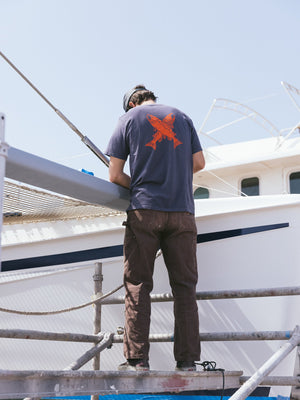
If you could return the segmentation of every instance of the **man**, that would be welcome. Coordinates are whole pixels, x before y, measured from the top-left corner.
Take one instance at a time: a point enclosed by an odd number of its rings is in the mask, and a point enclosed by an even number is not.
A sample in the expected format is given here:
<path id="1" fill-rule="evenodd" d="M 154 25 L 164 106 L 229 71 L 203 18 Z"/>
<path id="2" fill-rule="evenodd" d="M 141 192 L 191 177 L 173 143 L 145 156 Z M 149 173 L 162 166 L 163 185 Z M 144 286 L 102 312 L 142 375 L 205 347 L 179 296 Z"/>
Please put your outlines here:
<path id="1" fill-rule="evenodd" d="M 183 113 L 175 108 L 156 103 L 156 96 L 142 85 L 138 85 L 124 95 L 123 104 L 125 114 L 121 117 L 105 153 L 110 156 L 109 177 L 110 181 L 130 189 L 130 204 L 128 208 L 124 244 L 125 325 L 124 338 L 124 354 L 127 361 L 119 366 L 119 370 L 149 370 L 149 335 L 151 307 L 150 296 L 153 286 L 153 276 L 154 264 L 157 251 L 161 249 L 168 272 L 170 284 L 174 298 L 174 354 L 177 370 L 196 370 L 195 361 L 200 360 L 200 346 L 198 312 L 195 293 L 197 280 L 196 243 L 197 234 L 194 215 L 194 205 L 192 185 L 193 174 L 206 166 L 201 145 L 191 119 Z M 130 176 L 123 171 L 128 155 L 130 159 Z"/>

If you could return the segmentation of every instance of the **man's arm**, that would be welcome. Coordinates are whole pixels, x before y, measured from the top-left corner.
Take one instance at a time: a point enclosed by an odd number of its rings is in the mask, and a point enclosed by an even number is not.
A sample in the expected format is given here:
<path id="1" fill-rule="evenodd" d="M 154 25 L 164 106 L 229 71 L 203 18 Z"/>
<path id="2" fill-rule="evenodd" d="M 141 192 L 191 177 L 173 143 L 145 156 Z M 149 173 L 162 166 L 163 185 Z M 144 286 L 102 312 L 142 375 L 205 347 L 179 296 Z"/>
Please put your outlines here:
<path id="1" fill-rule="evenodd" d="M 130 188 L 131 178 L 125 173 L 124 173 L 123 169 L 126 161 L 118 158 L 112 157 L 110 157 L 109 168 L 109 180 L 113 183 L 120 185 L 126 188 Z"/>
<path id="2" fill-rule="evenodd" d="M 200 151 L 193 154 L 193 173 L 195 173 L 201 170 L 205 167 L 205 160 L 204 158 L 203 151 Z"/>

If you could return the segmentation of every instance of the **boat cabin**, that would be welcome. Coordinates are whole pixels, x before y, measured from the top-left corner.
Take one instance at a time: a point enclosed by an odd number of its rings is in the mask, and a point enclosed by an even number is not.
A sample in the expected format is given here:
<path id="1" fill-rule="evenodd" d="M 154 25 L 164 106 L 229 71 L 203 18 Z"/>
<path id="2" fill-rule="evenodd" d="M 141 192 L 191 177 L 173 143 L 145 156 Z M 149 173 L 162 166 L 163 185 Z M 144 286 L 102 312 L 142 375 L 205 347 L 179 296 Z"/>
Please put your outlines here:
<path id="1" fill-rule="evenodd" d="M 194 198 L 197 199 L 242 196 L 251 196 L 281 194 L 300 194 L 300 137 L 297 136 L 289 139 L 275 137 L 251 141 L 211 147 L 204 151 L 206 160 L 206 166 L 204 170 L 198 172 L 194 177 Z"/>

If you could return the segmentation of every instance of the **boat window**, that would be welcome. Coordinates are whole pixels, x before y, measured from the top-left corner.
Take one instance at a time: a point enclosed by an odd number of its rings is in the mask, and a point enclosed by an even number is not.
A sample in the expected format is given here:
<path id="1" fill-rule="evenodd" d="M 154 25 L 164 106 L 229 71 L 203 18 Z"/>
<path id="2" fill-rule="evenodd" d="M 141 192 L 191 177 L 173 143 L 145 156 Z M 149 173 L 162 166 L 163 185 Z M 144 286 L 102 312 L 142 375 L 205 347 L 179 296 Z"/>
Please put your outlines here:
<path id="1" fill-rule="evenodd" d="M 199 187 L 195 190 L 194 194 L 194 198 L 196 199 L 200 199 L 209 198 L 209 192 L 207 188 L 201 187 Z"/>
<path id="2" fill-rule="evenodd" d="M 247 178 L 242 180 L 241 183 L 241 188 L 242 196 L 258 196 L 259 194 L 259 179 L 256 177 L 250 177 L 252 178 Z"/>
<path id="3" fill-rule="evenodd" d="M 293 194 L 300 194 L 300 172 L 295 172 L 291 174 L 290 175 L 290 193 Z"/>

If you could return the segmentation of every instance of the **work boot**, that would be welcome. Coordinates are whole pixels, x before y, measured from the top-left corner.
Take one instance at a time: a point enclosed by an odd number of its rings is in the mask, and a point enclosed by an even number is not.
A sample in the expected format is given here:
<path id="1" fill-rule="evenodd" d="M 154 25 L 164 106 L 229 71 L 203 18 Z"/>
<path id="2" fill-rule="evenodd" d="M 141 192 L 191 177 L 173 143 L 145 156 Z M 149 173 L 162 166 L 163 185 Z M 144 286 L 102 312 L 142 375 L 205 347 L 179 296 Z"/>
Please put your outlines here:
<path id="1" fill-rule="evenodd" d="M 149 371 L 149 369 L 150 369 L 148 360 L 140 359 L 128 359 L 127 361 L 119 365 L 118 368 L 119 371 Z"/>
<path id="2" fill-rule="evenodd" d="M 196 371 L 196 365 L 194 361 L 177 361 L 177 364 L 175 370 L 178 371 Z"/>

